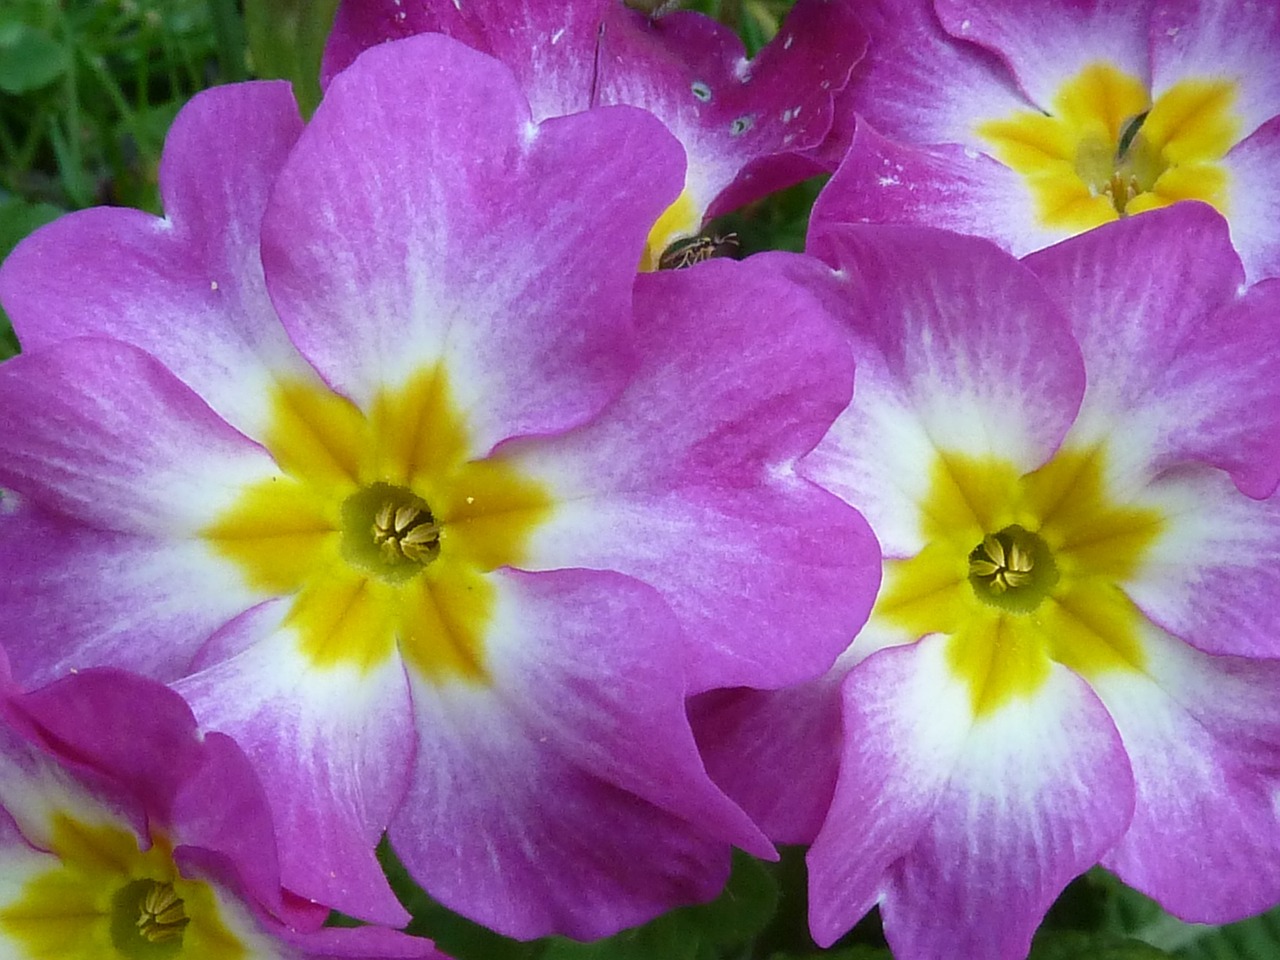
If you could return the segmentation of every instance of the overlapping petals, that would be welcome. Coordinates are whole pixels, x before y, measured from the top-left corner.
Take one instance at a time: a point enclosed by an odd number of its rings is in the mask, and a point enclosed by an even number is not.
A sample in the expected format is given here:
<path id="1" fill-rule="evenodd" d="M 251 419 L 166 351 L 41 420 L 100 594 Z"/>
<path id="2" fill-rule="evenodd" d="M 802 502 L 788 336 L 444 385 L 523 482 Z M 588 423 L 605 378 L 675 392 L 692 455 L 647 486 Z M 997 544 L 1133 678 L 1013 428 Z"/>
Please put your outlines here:
<path id="1" fill-rule="evenodd" d="M 1275 275 L 1277 239 L 1258 219 L 1275 206 L 1280 193 L 1272 118 L 1280 114 L 1280 95 L 1269 55 L 1280 33 L 1280 16 L 1272 5 L 1193 2 L 1010 3 L 1005 0 L 914 0 L 908 3 L 871 2 L 859 8 L 871 41 L 838 107 L 853 140 L 846 160 L 815 208 L 815 220 L 897 222 L 939 225 L 992 239 L 1019 256 L 1107 222 L 1188 199 L 1207 201 L 1227 217 L 1250 280 Z"/>
<path id="2" fill-rule="evenodd" d="M 137 620 L 155 618 L 129 663 L 177 686 L 206 727 L 234 733 L 260 773 L 279 828 L 284 886 L 365 919 L 400 924 L 406 916 L 383 882 L 373 850 L 384 830 L 413 874 L 448 905 L 511 936 L 600 936 L 716 891 L 727 873 L 730 844 L 770 856 L 769 842 L 705 774 L 683 708 L 687 693 L 740 683 L 766 687 L 821 674 L 867 615 L 879 556 L 859 514 L 794 471 L 850 397 L 852 364 L 824 309 L 772 262 L 716 265 L 635 284 L 635 268 L 654 222 L 681 192 L 679 145 L 653 116 L 624 106 L 537 121 L 509 70 L 449 38 L 433 34 L 378 46 L 333 80 L 315 118 L 302 133 L 271 84 L 205 93 L 166 153 L 168 220 L 94 211 L 32 237 L 0 274 L 6 307 L 37 346 L 0 370 L 5 450 L 0 482 L 19 496 L 0 526 L 4 553 L 31 569 L 4 598 L 34 635 L 18 663 L 20 677 L 47 677 L 116 657 Z M 50 289 L 62 246 L 126 235 L 118 284 L 87 296 L 91 337 L 68 337 L 77 306 L 63 291 L 53 322 L 24 294 L 29 277 Z M 249 117 L 268 134 L 251 165 L 202 147 L 223 122 Z M 59 603 L 68 559 L 97 610 L 40 618 Z M 202 297 L 166 341 L 164 304 Z M 185 324 L 209 325 L 218 348 L 203 362 Z M 28 545 L 48 529 L 66 532 L 67 553 Z M 130 581 L 108 580 L 121 562 L 139 565 Z M 689 382 L 700 384 L 701 405 L 680 399 Z"/>
<path id="3" fill-rule="evenodd" d="M 1280 521 L 1274 502 L 1277 430 L 1274 280 L 1246 291 L 1221 218 L 1200 205 L 1181 205 L 1090 232 L 1017 264 L 984 242 L 922 229 L 854 226 L 820 228 L 810 243 L 835 270 L 804 266 L 831 306 L 842 302 L 859 373 L 855 399 L 799 470 L 861 509 L 885 547 L 884 579 L 869 623 L 822 681 L 782 693 L 718 692 L 696 699 L 693 713 L 710 770 L 777 838 L 811 839 L 813 815 L 779 810 L 769 798 L 795 794 L 797 774 L 832 804 L 810 852 L 812 928 L 819 943 L 831 943 L 877 903 L 896 956 L 910 960 L 954 950 L 973 958 L 1021 958 L 1044 912 L 1068 880 L 1099 860 L 1185 919 L 1219 923 L 1260 909 L 1280 896 L 1280 878 L 1266 861 L 1280 846 L 1274 811 L 1280 710 L 1268 695 L 1278 667 L 1274 613 Z M 843 742 L 837 777 L 827 754 L 837 691 L 843 696 Z M 1126 259 L 1149 255 L 1171 271 L 1134 275 Z"/>
<path id="4" fill-rule="evenodd" d="M 811 155 L 832 127 L 832 96 L 843 88 L 864 47 L 863 35 L 846 4 L 799 0 L 774 39 L 751 61 L 732 30 L 700 14 L 678 12 L 652 19 L 613 0 L 596 0 L 451 3 L 447 0 L 349 0 L 340 5 L 325 57 L 325 77 L 335 76 L 363 50 L 387 40 L 429 31 L 448 34 L 507 63 L 519 78 L 539 120 L 609 104 L 632 104 L 657 115 L 685 147 L 688 163 L 684 191 L 655 227 L 643 265 L 651 270 L 670 241 L 698 232 L 705 217 L 718 215 L 821 170 Z"/>
<path id="5" fill-rule="evenodd" d="M 658 588 L 696 642 L 687 651 L 691 692 L 729 685 L 775 687 L 814 676 L 812 651 L 823 649 L 827 666 L 864 619 L 874 596 L 879 553 L 865 523 L 831 495 L 795 473 L 793 463 L 815 445 L 850 395 L 852 369 L 836 328 L 813 322 L 825 309 L 798 284 L 785 279 L 803 259 L 783 254 L 640 278 L 636 291 L 637 330 L 648 344 L 635 383 L 601 419 L 580 431 L 511 451 L 524 472 L 545 482 L 561 504 L 530 548 L 530 568 L 585 566 L 624 571 Z M 720 312 L 733 303 L 733 321 Z"/>
<path id="6" fill-rule="evenodd" d="M 225 735 L 198 733 L 193 715 L 179 696 L 159 684 L 113 669 L 93 669 L 23 695 L 6 678 L 0 713 L 0 798 L 7 830 L 0 837 L 0 945 L 15 960 L 56 955 L 135 956 L 177 943 L 183 957 L 243 956 L 275 960 L 314 958 L 443 958 L 428 941 L 381 929 L 323 930 L 327 908 L 284 895 L 277 872 L 275 839 L 265 796 L 244 754 Z"/>

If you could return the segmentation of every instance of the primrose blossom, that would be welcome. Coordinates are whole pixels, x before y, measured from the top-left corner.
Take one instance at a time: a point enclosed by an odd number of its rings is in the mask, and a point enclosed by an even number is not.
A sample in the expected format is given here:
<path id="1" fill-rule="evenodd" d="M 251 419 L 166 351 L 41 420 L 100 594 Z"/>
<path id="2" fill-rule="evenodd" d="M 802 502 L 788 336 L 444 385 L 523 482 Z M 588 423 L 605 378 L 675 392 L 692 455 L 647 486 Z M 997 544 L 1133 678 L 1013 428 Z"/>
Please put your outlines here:
<path id="1" fill-rule="evenodd" d="M 1248 0 L 870 0 L 857 8 L 870 37 L 868 51 L 840 101 L 841 125 L 854 127 L 849 154 L 814 209 L 815 220 L 919 223 L 987 237 L 1019 256 L 1101 224 L 1184 200 L 1206 201 L 1224 214 L 1250 280 L 1280 275 L 1280 84 L 1280 4 Z"/>
<path id="2" fill-rule="evenodd" d="M 15 690 L 4 675 L 0 695 L 0 950 L 8 960 L 48 960 L 55 957 L 92 957 L 98 960 L 316 960 L 337 958 L 445 960 L 429 941 L 380 928 L 324 929 L 328 908 L 290 896 L 279 886 L 274 835 L 265 796 L 246 757 L 230 739 L 217 733 L 202 735 L 183 699 L 164 685 L 108 667 L 68 677 L 26 694 Z"/>
<path id="3" fill-rule="evenodd" d="M 810 843 L 810 920 L 816 941 L 830 945 L 877 903 L 897 959 L 1021 960 L 1047 908 L 1070 880 L 1098 862 L 1184 920 L 1222 924 L 1267 908 L 1280 899 L 1280 610 L 1280 503 L 1273 494 L 1280 475 L 1280 280 L 1247 289 L 1223 219 L 1203 203 L 1187 203 L 1104 226 L 1017 262 L 984 240 L 910 226 L 828 225 L 809 244 L 830 266 L 808 270 L 833 311 L 841 309 L 859 369 L 855 399 L 798 469 L 864 512 L 885 553 L 882 586 L 870 619 L 825 679 L 781 692 L 716 691 L 694 702 L 695 726 L 713 776 L 780 842 Z"/>
<path id="4" fill-rule="evenodd" d="M 880 558 L 860 516 L 791 469 L 849 400 L 853 365 L 816 301 L 782 274 L 787 256 L 635 276 L 650 226 L 681 190 L 681 148 L 654 117 L 631 107 L 609 107 L 536 123 L 510 70 L 446 36 L 425 35 L 373 48 L 334 80 L 305 130 L 285 85 L 254 83 L 201 94 L 175 121 L 160 171 L 166 218 L 106 208 L 68 216 L 27 239 L 0 269 L 0 294 L 25 350 L 0 368 L 0 482 L 17 500 L 0 522 L 0 613 L 25 642 L 12 652 L 15 677 L 36 684 L 89 665 L 114 664 L 173 684 L 206 728 L 234 734 L 261 776 L 277 823 L 284 886 L 360 918 L 397 925 L 407 920 L 374 855 L 383 831 L 412 875 L 439 902 L 510 936 L 601 936 L 719 892 L 734 844 L 766 857 L 772 846 L 705 774 L 685 712 L 686 694 L 728 685 L 770 686 L 820 675 L 870 609 Z"/>
<path id="5" fill-rule="evenodd" d="M 327 45 L 322 79 L 327 81 L 371 45 L 424 32 L 444 33 L 503 61 L 516 73 L 538 119 L 570 114 L 601 105 L 626 104 L 644 108 L 662 120 L 686 150 L 687 166 L 683 191 L 655 222 L 641 264 L 643 270 L 656 269 L 667 246 L 700 230 L 705 221 L 824 170 L 813 151 L 823 144 L 832 126 L 833 96 L 843 89 L 865 43 L 849 3 L 826 0 L 798 0 L 774 38 L 751 60 L 735 31 L 711 18 L 692 11 L 676 11 L 654 18 L 612 0 L 342 0 Z"/>

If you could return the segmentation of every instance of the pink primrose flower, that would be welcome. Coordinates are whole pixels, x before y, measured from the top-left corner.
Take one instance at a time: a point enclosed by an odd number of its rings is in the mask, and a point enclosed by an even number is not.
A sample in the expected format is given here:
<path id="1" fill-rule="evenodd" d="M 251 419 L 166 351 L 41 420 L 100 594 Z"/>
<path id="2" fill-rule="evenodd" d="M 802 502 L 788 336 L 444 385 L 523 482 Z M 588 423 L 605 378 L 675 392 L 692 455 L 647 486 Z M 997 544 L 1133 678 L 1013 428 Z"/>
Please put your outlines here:
<path id="1" fill-rule="evenodd" d="M 158 683 L 111 668 L 96 668 L 23 694 L 0 676 L 0 951 L 9 960 L 40 960 L 71 956 L 121 960 L 162 957 L 172 960 L 326 960 L 336 958 L 445 960 L 427 940 L 379 928 L 323 929 L 328 908 L 293 897 L 280 888 L 273 830 L 265 795 L 246 757 L 231 739 L 217 733 L 201 734 L 182 697 Z"/>
<path id="2" fill-rule="evenodd" d="M 858 369 L 854 400 L 799 470 L 863 511 L 883 546 L 883 583 L 869 622 L 822 681 L 779 692 L 712 691 L 695 702 L 695 725 L 713 776 L 780 842 L 810 842 L 810 925 L 819 944 L 831 944 L 877 903 L 897 960 L 1021 960 L 1046 909 L 1072 878 L 1099 862 L 1185 920 L 1223 924 L 1280 901 L 1280 607 L 1280 497 L 1280 280 L 1248 288 L 1224 220 L 1206 205 L 1190 202 L 1101 227 L 1017 262 L 987 241 L 914 226 L 829 225 L 810 244 L 829 266 L 798 263 L 844 321 Z"/>
<path id="3" fill-rule="evenodd" d="M 614 0 L 343 0 L 326 49 L 324 78 L 331 78 L 365 49 L 385 41 L 425 32 L 443 32 L 503 61 L 516 73 L 538 119 L 571 114 L 599 105 L 628 104 L 646 109 L 663 121 L 685 149 L 687 165 L 683 191 L 654 223 L 642 262 L 643 269 L 653 269 L 670 242 L 698 233 L 707 217 L 716 216 L 834 166 L 825 164 L 814 153 L 832 129 L 832 97 L 843 88 L 866 43 L 847 1 L 799 0 L 772 41 L 749 60 L 736 33 L 711 18 L 682 10 L 653 19 Z"/>
<path id="4" fill-rule="evenodd" d="M 0 483 L 15 495 L 0 522 L 0 611 L 22 644 L 12 652 L 16 676 L 35 684 L 93 664 L 114 664 L 173 684 L 206 728 L 233 734 L 257 767 L 278 826 L 284 886 L 361 918 L 394 925 L 405 921 L 373 854 L 384 831 L 415 878 L 440 902 L 508 935 L 597 937 L 716 893 L 727 875 L 731 843 L 768 857 L 773 847 L 706 775 L 685 714 L 685 695 L 728 685 L 775 686 L 821 675 L 869 612 L 880 557 L 860 515 L 793 470 L 850 400 L 853 363 L 820 303 L 784 275 L 794 258 L 779 255 L 635 277 L 650 227 L 682 189 L 681 147 L 654 117 L 629 106 L 537 121 L 507 67 L 444 36 L 428 35 L 378 46 L 335 79 L 305 130 L 285 86 L 258 82 L 203 93 L 176 120 L 160 170 L 166 217 L 107 208 L 70 215 L 26 240 L 0 270 L 0 295 L 26 351 L 0 368 Z"/>
<path id="5" fill-rule="evenodd" d="M 1191 198 L 1209 203 L 1226 217 L 1250 281 L 1280 274 L 1280 105 L 1280 4 L 1247 0 L 870 0 L 858 8 L 870 37 L 868 52 L 840 102 L 840 126 L 854 129 L 850 152 L 814 210 L 816 220 L 916 223 L 985 236 L 1020 256 L 1101 224 Z"/>

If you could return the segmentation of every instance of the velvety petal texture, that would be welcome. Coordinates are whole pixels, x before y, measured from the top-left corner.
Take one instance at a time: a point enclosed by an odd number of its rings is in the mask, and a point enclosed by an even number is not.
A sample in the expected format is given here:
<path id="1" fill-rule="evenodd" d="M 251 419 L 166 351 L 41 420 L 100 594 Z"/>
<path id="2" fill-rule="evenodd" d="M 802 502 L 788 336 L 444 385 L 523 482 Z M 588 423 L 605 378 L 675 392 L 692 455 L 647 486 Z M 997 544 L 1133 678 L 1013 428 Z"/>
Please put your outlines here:
<path id="1" fill-rule="evenodd" d="M 156 942 L 180 941 L 184 955 L 207 957 L 241 955 L 274 960 L 320 960 L 327 956 L 444 959 L 428 941 L 384 929 L 320 930 L 328 911 L 283 894 L 277 871 L 273 828 L 264 792 L 243 753 L 227 736 L 200 733 L 184 700 L 158 683 L 113 669 L 91 669 L 24 694 L 6 683 L 0 714 L 0 803 L 21 832 L 0 845 L 0 943 L 14 960 L 61 955 L 127 955 Z M 162 910 L 145 906 L 144 895 L 172 905 Z"/>
<path id="2" fill-rule="evenodd" d="M 878 578 L 879 551 L 859 514 L 795 470 L 850 398 L 852 362 L 830 313 L 787 276 L 794 257 L 715 265 L 635 281 L 654 223 L 682 192 L 682 148 L 655 116 L 627 105 L 538 119 L 507 66 L 448 37 L 432 33 L 376 46 L 333 80 L 314 118 L 300 133 L 272 84 L 209 92 L 176 127 L 165 161 L 168 219 L 142 222 L 127 211 L 97 211 L 49 234 L 52 247 L 127 236 L 116 290 L 88 297 L 88 315 L 128 301 L 130 322 L 69 339 L 50 323 L 46 341 L 0 368 L 1 553 L 25 570 L 0 595 L 22 627 L 48 619 L 14 661 L 22 683 L 121 659 L 182 692 L 204 729 L 236 737 L 267 789 L 287 904 L 304 898 L 376 923 L 404 922 L 373 855 L 383 831 L 428 893 L 465 915 L 515 936 L 602 936 L 719 891 L 733 844 L 767 857 L 773 846 L 705 772 L 684 707 L 689 694 L 741 683 L 766 687 L 821 674 L 865 618 Z M 238 309 L 207 315 L 218 336 L 260 361 L 251 381 L 222 381 L 158 333 L 140 335 L 150 298 L 184 296 L 190 279 L 235 264 Z M 201 147 L 240 116 L 266 139 L 243 168 Z M 5 270 L 4 291 L 47 280 L 39 239 Z M 222 877 L 220 849 L 177 861 Z M 74 291 L 60 292 L 59 316 L 75 315 Z"/>
<path id="3" fill-rule="evenodd" d="M 299 650 L 295 633 L 278 622 L 288 608 L 277 600 L 275 614 L 260 619 L 277 624 L 275 631 L 238 653 L 174 684 L 192 705 L 205 726 L 232 731 L 260 774 L 277 824 L 284 870 L 299 890 L 327 890 L 353 914 L 392 926 L 403 926 L 410 918 L 387 887 L 374 849 L 403 796 L 417 743 L 412 731 L 412 707 L 403 665 L 393 658 L 370 671 L 316 670 Z"/>
<path id="4" fill-rule="evenodd" d="M 85 525 L 74 518 L 24 503 L 0 519 L 0 603 L 10 635 L 23 638 L 11 651 L 14 673 L 30 683 L 44 683 L 82 667 L 97 663 L 107 663 L 168 682 L 188 673 L 201 646 L 226 623 L 257 601 L 253 591 L 200 541 L 103 530 Z"/>
<path id="5" fill-rule="evenodd" d="M 680 630 L 655 592 L 618 573 L 570 571 L 502 574 L 495 676 L 489 690 L 449 689 L 415 681 L 413 693 L 421 748 L 411 787 L 388 835 L 408 867 L 439 900 L 508 935 L 529 939 L 556 930 L 584 940 L 642 922 L 677 903 L 700 902 L 715 897 L 728 874 L 728 840 L 766 857 L 773 851 L 755 826 L 711 783 L 698 759 L 683 708 L 680 654 L 666 639 Z M 628 623 L 624 642 L 601 642 L 600 622 Z"/>
<path id="6" fill-rule="evenodd" d="M 1099 861 L 1186 919 L 1217 923 L 1246 916 L 1276 901 L 1274 854 L 1280 847 L 1273 754 L 1280 746 L 1273 705 L 1277 552 L 1275 310 L 1272 280 L 1248 288 L 1221 216 L 1202 204 L 1182 204 L 1099 228 L 1018 262 L 987 242 L 923 228 L 814 223 L 809 246 L 824 262 L 792 261 L 787 268 L 840 320 L 857 363 L 854 398 L 796 470 L 859 509 L 884 547 L 883 579 L 868 622 L 823 679 L 785 691 L 714 691 L 693 699 L 692 717 L 712 775 L 778 839 L 802 842 L 813 828 L 813 797 L 832 799 L 809 853 L 811 929 L 819 944 L 832 944 L 876 904 L 898 960 L 955 955 L 978 960 L 1021 960 L 1049 904 L 1071 879 Z M 1131 268 L 1136 256 L 1154 265 L 1140 275 Z"/>
<path id="7" fill-rule="evenodd" d="M 981 45 L 1006 64 L 1031 102 L 1046 109 L 1052 104 L 1062 79 L 1076 74 L 1099 60 L 1146 80 L 1148 58 L 1147 29 L 1153 0 L 977 0 L 932 0 L 939 20 L 952 37 Z"/>
<path id="8" fill-rule="evenodd" d="M 1125 460 L 1154 474 L 1191 459 L 1206 462 L 1229 472 L 1242 491 L 1254 497 L 1268 497 L 1280 479 L 1280 359 L 1272 348 L 1280 329 L 1280 284 L 1269 281 L 1244 294 L 1244 274 L 1221 216 L 1203 204 L 1187 204 L 1099 228 L 1074 244 L 1057 246 L 1025 261 L 1066 309 L 1089 371 L 1089 387 L 1072 436 L 1087 443 L 1101 433 L 1126 435 Z M 1121 270 L 1115 266 L 1141 250 L 1161 252 L 1149 271 Z"/>
<path id="9" fill-rule="evenodd" d="M 627 312 L 636 250 L 651 222 L 679 192 L 680 148 L 651 116 L 623 108 L 534 124 L 515 79 L 492 60 L 440 35 L 425 35 L 372 50 L 360 69 L 335 81 L 281 176 L 265 226 L 263 244 L 269 287 L 290 333 L 330 384 L 366 408 L 381 385 L 396 384 L 447 354 L 459 403 L 472 429 L 471 454 L 481 456 L 508 436 L 564 430 L 594 415 L 620 388 L 631 365 Z M 608 198 L 609 217 L 591 228 L 591 278 L 584 283 L 581 208 L 571 200 L 581 192 Z M 426 109 L 424 89 L 450 90 L 443 110 Z M 469 157 L 466 164 L 439 162 L 423 169 L 423 157 Z M 517 327 L 507 320 L 516 310 L 530 319 Z"/>
<path id="10" fill-rule="evenodd" d="M 952 143 L 924 146 L 884 137 L 867 120 L 858 118 L 849 150 L 828 185 L 815 200 L 810 223 L 817 225 L 860 222 L 881 223 L 917 223 L 966 234 L 996 238 L 1016 255 L 1027 254 L 1065 238 L 1067 231 L 1046 226 L 1037 221 L 1030 191 L 1017 173 L 975 148 Z"/>
<path id="11" fill-rule="evenodd" d="M 1280 661 L 1207 656 L 1155 629 L 1144 639 L 1152 653 L 1150 677 L 1115 676 L 1094 685 L 1114 719 L 1131 760 L 1136 787 L 1136 811 L 1123 840 L 1101 861 L 1128 883 L 1158 900 L 1165 909 L 1191 922 L 1224 923 L 1268 909 L 1280 898 L 1280 874 L 1275 855 L 1280 836 L 1274 807 L 1279 790 L 1276 759 L 1280 746 L 1280 715 L 1274 693 L 1280 678 Z"/>
<path id="12" fill-rule="evenodd" d="M 878 546 L 858 514 L 795 473 L 795 461 L 810 450 L 850 396 L 852 370 L 833 317 L 787 273 L 808 264 L 791 255 L 763 255 L 740 264 L 722 260 L 639 278 L 636 290 L 636 324 L 647 346 L 636 379 L 624 395 L 590 426 L 553 440 L 525 444 L 515 455 L 516 463 L 554 489 L 560 504 L 537 537 L 528 563 L 531 568 L 589 567 L 622 571 L 658 588 L 696 642 L 688 648 L 690 686 L 694 691 L 732 684 L 767 688 L 813 677 L 826 668 L 864 620 L 877 586 Z"/>
<path id="13" fill-rule="evenodd" d="M 1248 135 L 1270 119 L 1280 115 L 1280 76 L 1275 69 L 1274 50 L 1280 39 L 1280 8 L 1268 3 L 1234 3 L 1229 0 L 1159 0 L 1154 5 L 1150 29 L 1153 89 L 1157 96 L 1187 77 L 1223 78 L 1240 84 L 1234 106 L 1241 116 L 1241 135 Z"/>
<path id="14" fill-rule="evenodd" d="M 238 489 L 263 479 L 275 471 L 265 451 L 229 425 L 152 356 L 118 341 L 96 338 L 77 338 L 12 358 L 0 368 L 0 422 L 5 456 L 0 462 L 0 485 L 17 491 L 31 503 L 97 528 L 164 539 L 195 534 L 207 518 L 230 505 Z"/>
<path id="15" fill-rule="evenodd" d="M 861 508 L 888 557 L 910 556 L 924 545 L 918 516 L 938 450 L 963 450 L 971 456 L 1002 458 L 1026 472 L 1035 469 L 1051 456 L 1072 424 L 1084 387 L 1084 372 L 1077 347 L 1058 305 L 1049 300 L 1033 276 L 989 243 L 926 229 L 840 225 L 816 229 L 809 247 L 837 269 L 804 263 L 811 284 L 844 322 L 858 366 L 855 398 L 800 468 L 802 473 Z"/>
<path id="16" fill-rule="evenodd" d="M 904 3 L 872 1 L 857 8 L 870 39 L 868 52 L 839 100 L 834 128 L 851 143 L 840 171 L 827 188 L 823 206 L 836 219 L 940 225 L 987 237 L 1019 256 L 1112 221 L 1194 199 L 1209 203 L 1227 217 L 1250 281 L 1274 275 L 1278 240 L 1264 218 L 1276 191 L 1274 136 L 1267 125 L 1280 114 L 1280 81 L 1272 64 L 1280 17 L 1273 4 L 1199 0 L 1034 0 L 910 0 Z M 864 134 L 868 122 L 888 141 Z"/>
<path id="17" fill-rule="evenodd" d="M 1132 812 L 1133 786 L 1121 741 L 1101 704 L 1080 679 L 1061 667 L 1033 701 L 1014 702 L 995 715 L 975 719 L 967 692 L 957 686 L 946 665 L 945 642 L 937 637 L 877 654 L 849 676 L 844 685 L 844 754 L 830 815 L 810 850 L 811 927 L 818 944 L 830 945 L 878 901 L 895 955 L 904 958 L 956 955 L 975 958 L 1025 956 L 1040 918 L 1067 883 L 1094 863 L 1120 837 Z"/>
<path id="18" fill-rule="evenodd" d="M 538 119 L 569 114 L 601 105 L 628 104 L 646 109 L 662 120 L 685 148 L 689 166 L 682 201 L 656 229 L 659 248 L 672 238 L 698 231 L 704 216 L 720 214 L 811 174 L 815 167 L 801 155 L 822 143 L 832 125 L 832 97 L 842 89 L 865 46 L 863 34 L 848 4 L 799 0 L 780 27 L 777 36 L 752 60 L 732 30 L 701 14 L 677 12 L 653 18 L 609 0 L 523 0 L 515 4 L 478 0 L 455 4 L 445 0 L 349 0 L 340 5 L 325 53 L 324 80 L 329 81 L 366 49 L 386 41 L 425 32 L 445 33 L 510 65 L 526 92 Z"/>

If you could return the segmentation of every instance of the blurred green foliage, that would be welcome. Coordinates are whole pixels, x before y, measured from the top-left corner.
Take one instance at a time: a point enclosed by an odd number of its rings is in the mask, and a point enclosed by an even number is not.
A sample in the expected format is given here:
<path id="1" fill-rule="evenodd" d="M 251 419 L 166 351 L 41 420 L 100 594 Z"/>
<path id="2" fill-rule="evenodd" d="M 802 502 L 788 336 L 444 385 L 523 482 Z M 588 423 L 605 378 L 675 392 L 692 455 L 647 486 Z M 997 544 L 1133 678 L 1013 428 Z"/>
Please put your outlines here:
<path id="1" fill-rule="evenodd" d="M 203 0 L 162 0 L 143 4 L 129 0 L 60 3 L 55 0 L 8 0 L 0 10 L 0 176 L 0 199 L 47 203 L 64 211 L 106 202 L 156 209 L 155 171 L 165 133 L 177 110 L 192 94 L 221 79 L 208 3 Z"/>

